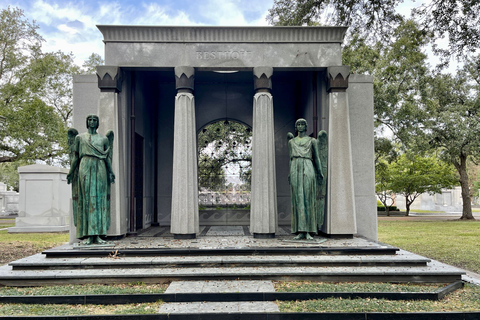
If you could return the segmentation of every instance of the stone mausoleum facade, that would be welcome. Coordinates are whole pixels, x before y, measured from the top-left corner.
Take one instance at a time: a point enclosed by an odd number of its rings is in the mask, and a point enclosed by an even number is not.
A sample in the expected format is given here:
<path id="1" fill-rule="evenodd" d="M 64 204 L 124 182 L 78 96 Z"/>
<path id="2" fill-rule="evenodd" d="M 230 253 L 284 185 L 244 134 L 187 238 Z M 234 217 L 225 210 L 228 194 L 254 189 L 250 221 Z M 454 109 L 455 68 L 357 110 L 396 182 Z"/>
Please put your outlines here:
<path id="1" fill-rule="evenodd" d="M 290 190 L 288 182 L 288 165 L 287 132 L 294 132 L 295 119 L 304 118 L 308 121 L 307 133 L 315 136 L 320 129 L 328 132 L 328 186 L 325 217 L 322 233 L 334 237 L 364 236 L 371 239 L 377 239 L 376 203 L 374 189 L 373 92 L 372 77 L 350 73 L 349 67 L 341 64 L 341 46 L 346 30 L 342 27 L 188 27 L 99 25 L 105 44 L 105 66 L 97 66 L 97 75 L 74 77 L 74 126 L 81 132 L 85 131 L 85 116 L 95 112 L 100 118 L 99 132 L 104 133 L 109 129 L 115 132 L 113 166 L 117 179 L 112 188 L 111 225 L 109 236 L 133 234 L 152 225 L 169 226 L 176 238 L 194 238 L 199 234 L 197 159 L 197 133 L 208 124 L 222 119 L 240 122 L 252 128 L 252 165 L 250 231 L 255 237 L 273 237 L 279 225 L 288 225 L 290 221 Z"/>

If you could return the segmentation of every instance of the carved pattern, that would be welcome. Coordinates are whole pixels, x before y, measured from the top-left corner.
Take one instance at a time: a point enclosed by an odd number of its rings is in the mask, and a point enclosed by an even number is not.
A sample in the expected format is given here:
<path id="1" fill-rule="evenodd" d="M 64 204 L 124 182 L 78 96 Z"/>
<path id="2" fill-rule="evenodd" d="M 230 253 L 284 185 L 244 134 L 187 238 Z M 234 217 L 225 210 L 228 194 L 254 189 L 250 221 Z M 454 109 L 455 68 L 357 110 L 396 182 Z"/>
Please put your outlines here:
<path id="1" fill-rule="evenodd" d="M 194 79 L 195 69 L 192 67 L 184 66 L 180 66 L 182 67 L 175 67 L 175 71 L 176 87 L 177 90 L 186 90 L 190 92 L 194 92 Z"/>
<path id="2" fill-rule="evenodd" d="M 348 80 L 350 73 L 350 67 L 346 66 L 340 66 L 336 67 L 329 67 L 327 70 L 327 92 L 345 92 L 348 87 Z"/>
<path id="3" fill-rule="evenodd" d="M 261 90 L 265 90 L 270 91 L 272 88 L 272 83 L 271 78 L 273 74 L 273 68 L 271 67 L 256 67 L 253 69 L 254 79 L 254 88 L 256 91 Z"/>
<path id="4" fill-rule="evenodd" d="M 98 86 L 102 92 L 120 92 L 122 87 L 122 73 L 120 68 L 116 66 L 96 66 L 97 72 Z"/>
<path id="5" fill-rule="evenodd" d="M 97 26 L 104 36 L 104 42 L 161 42 L 165 43 L 178 42 L 183 43 L 187 42 L 196 43 L 220 43 L 224 42 L 239 43 L 342 43 L 347 29 L 346 27 L 235 27 L 176 27 L 154 26 L 126 26 L 100 25 Z"/>

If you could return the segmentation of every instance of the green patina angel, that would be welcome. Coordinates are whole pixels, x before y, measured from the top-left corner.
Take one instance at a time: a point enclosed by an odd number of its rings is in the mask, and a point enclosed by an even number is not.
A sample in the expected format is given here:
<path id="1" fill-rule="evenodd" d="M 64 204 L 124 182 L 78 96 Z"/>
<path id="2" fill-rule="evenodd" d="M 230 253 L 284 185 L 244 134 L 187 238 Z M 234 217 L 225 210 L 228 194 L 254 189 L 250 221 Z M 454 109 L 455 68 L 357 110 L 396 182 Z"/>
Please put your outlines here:
<path id="1" fill-rule="evenodd" d="M 67 182 L 72 184 L 73 212 L 78 239 L 85 239 L 83 243 L 89 245 L 94 243 L 99 244 L 106 242 L 100 236 L 105 236 L 110 226 L 110 184 L 114 183 L 115 177 L 112 168 L 112 154 L 114 134 L 111 130 L 106 133 L 106 137 L 97 133 L 97 129 L 99 125 L 99 118 L 95 115 L 87 115 L 86 122 L 88 132 L 79 135 L 77 130 L 71 128 L 68 132 L 68 138 L 70 154 L 70 161 L 71 167 L 67 177 Z"/>
<path id="2" fill-rule="evenodd" d="M 296 138 L 291 132 L 287 134 L 290 163 L 289 180 L 291 191 L 291 205 L 292 209 L 291 228 L 291 232 L 298 235 L 293 239 L 313 239 L 311 236 L 317 234 L 318 230 L 323 224 L 323 211 L 326 188 L 324 172 L 326 169 L 326 155 L 321 154 L 320 151 L 326 152 L 326 131 L 321 131 L 318 136 L 321 143 L 316 139 L 306 135 L 307 123 L 306 119 L 298 119 L 295 124 L 297 134 Z"/>

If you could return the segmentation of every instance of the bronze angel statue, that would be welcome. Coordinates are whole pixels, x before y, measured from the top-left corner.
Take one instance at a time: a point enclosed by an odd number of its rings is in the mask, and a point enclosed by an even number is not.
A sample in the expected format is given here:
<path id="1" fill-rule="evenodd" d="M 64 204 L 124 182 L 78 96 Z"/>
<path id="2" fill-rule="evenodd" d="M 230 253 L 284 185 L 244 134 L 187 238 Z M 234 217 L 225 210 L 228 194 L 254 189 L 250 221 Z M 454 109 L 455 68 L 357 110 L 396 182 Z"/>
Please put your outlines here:
<path id="1" fill-rule="evenodd" d="M 113 142 L 114 136 L 113 131 L 107 131 L 106 137 L 97 133 L 99 123 L 99 119 L 97 115 L 88 115 L 86 119 L 87 132 L 80 134 L 73 128 L 68 130 L 69 155 L 71 167 L 67 177 L 67 183 L 72 184 L 73 212 L 74 223 L 76 227 L 77 238 L 84 239 L 83 244 L 89 245 L 106 243 L 100 236 L 106 236 L 108 230 L 110 226 L 110 184 L 114 183 L 115 177 L 112 168 L 112 158 Z"/>
<path id="2" fill-rule="evenodd" d="M 291 225 L 291 232 L 298 235 L 293 239 L 313 239 L 312 235 L 317 234 L 318 230 L 323 224 L 323 213 L 324 201 L 321 200 L 326 188 L 325 180 L 326 166 L 326 156 L 321 154 L 321 150 L 325 152 L 326 140 L 326 131 L 319 132 L 318 140 L 306 135 L 307 123 L 306 119 L 299 119 L 295 122 L 296 136 L 291 133 L 287 134 L 288 145 L 290 164 L 289 176 L 288 176 L 291 192 L 291 206 L 292 210 Z"/>

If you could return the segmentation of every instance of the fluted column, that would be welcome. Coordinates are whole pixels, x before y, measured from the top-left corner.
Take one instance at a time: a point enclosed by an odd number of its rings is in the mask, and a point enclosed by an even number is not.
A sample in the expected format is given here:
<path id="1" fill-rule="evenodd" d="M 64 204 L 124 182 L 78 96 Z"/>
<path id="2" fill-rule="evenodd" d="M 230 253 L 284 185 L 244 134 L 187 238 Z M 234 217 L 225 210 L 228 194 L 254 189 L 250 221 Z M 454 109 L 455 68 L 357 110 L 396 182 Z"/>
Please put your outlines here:
<path id="1" fill-rule="evenodd" d="M 328 139 L 329 143 L 328 164 L 328 205 L 326 221 L 326 228 L 325 232 L 333 236 L 345 236 L 349 237 L 356 233 L 356 222 L 352 155 L 350 130 L 349 107 L 348 96 L 346 90 L 348 87 L 348 79 L 350 72 L 350 68 L 346 66 L 339 66 L 327 68 L 327 86 L 329 106 L 329 132 Z"/>
<path id="2" fill-rule="evenodd" d="M 194 239 L 199 231 L 198 196 L 197 157 L 195 111 L 195 104 L 193 92 L 194 88 L 194 67 L 175 67 L 175 71 L 177 94 L 175 98 L 174 131 L 173 166 L 172 197 L 171 220 L 171 231 L 175 239 Z"/>
<path id="3" fill-rule="evenodd" d="M 250 232 L 257 238 L 274 238 L 277 227 L 277 200 L 276 185 L 274 123 L 273 106 L 273 98 L 271 94 L 273 68 L 269 67 L 257 67 L 253 69 L 254 77 L 254 85 L 255 93 L 253 103 L 253 128 L 252 151 L 251 203 Z"/>

